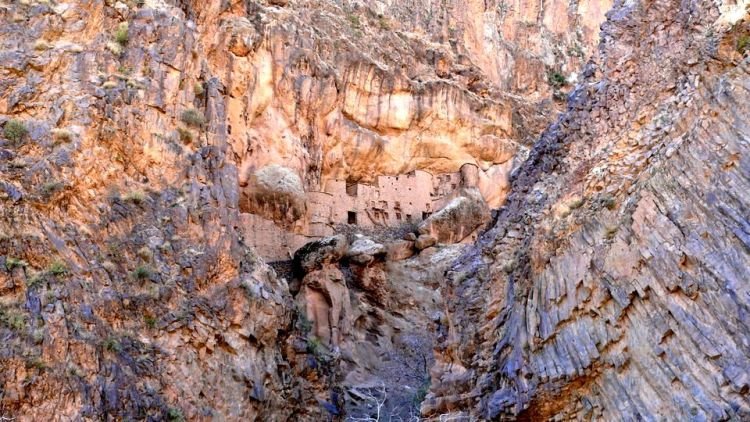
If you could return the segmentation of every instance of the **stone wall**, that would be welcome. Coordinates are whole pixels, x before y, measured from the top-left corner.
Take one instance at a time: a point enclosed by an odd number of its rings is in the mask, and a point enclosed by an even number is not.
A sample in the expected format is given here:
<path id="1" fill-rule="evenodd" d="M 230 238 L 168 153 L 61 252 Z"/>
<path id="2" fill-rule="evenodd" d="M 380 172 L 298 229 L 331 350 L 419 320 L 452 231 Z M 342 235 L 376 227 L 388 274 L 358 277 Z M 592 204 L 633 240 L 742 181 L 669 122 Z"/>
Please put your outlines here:
<path id="1" fill-rule="evenodd" d="M 324 187 L 324 192 L 306 192 L 307 211 L 305 216 L 294 224 L 291 230 L 280 226 L 271 220 L 255 214 L 243 213 L 242 218 L 245 240 L 256 248 L 259 254 L 269 261 L 287 260 L 299 248 L 310 241 L 333 235 L 335 226 L 345 224 L 370 229 L 381 227 L 397 227 L 403 224 L 417 224 L 442 207 L 457 194 L 459 189 L 469 184 L 473 186 L 476 182 L 474 178 L 466 175 L 476 173 L 476 166 L 466 165 L 461 173 L 450 173 L 435 175 L 418 170 L 402 175 L 377 177 L 373 184 L 352 184 L 342 180 L 330 180 Z"/>

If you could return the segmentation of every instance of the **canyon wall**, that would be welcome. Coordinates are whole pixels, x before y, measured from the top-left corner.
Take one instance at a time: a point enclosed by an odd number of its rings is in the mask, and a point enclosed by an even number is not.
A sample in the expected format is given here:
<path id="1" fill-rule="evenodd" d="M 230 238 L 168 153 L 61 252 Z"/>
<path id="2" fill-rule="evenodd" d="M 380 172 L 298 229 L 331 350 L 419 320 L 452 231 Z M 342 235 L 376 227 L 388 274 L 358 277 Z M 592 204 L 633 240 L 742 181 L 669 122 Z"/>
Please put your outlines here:
<path id="1" fill-rule="evenodd" d="M 397 417 L 442 420 L 742 420 L 750 418 L 748 286 L 750 262 L 748 124 L 750 29 L 746 3 L 699 0 L 578 1 L 414 0 L 353 1 L 293 0 L 203 2 L 151 0 L 146 1 L 25 1 L 0 4 L 0 417 L 21 420 L 147 419 L 156 420 L 334 420 L 371 416 L 379 409 Z M 406 185 L 374 186 L 381 179 L 392 184 L 411 173 L 437 180 L 438 204 L 406 230 L 368 233 L 367 224 L 342 224 L 347 187 L 359 184 L 372 202 L 387 190 L 390 225 L 397 226 L 394 199 Z M 292 243 L 296 225 L 311 223 L 310 210 L 332 208 L 337 214 L 310 236 L 339 235 L 311 243 L 299 242 L 269 260 L 257 251 L 283 234 Z M 477 169 L 470 186 L 452 187 L 461 168 Z M 489 219 L 490 226 L 473 245 L 444 245 L 473 238 Z M 270 234 L 254 241 L 261 219 Z M 345 203 L 357 209 L 380 209 L 380 205 Z M 286 254 L 293 262 L 266 264 Z"/>
<path id="2" fill-rule="evenodd" d="M 511 192 L 494 225 L 449 271 L 444 319 L 447 333 L 438 340 L 431 392 L 422 406 L 423 414 L 469 420 L 517 419 L 526 420 L 742 420 L 750 418 L 748 286 L 750 262 L 748 215 L 750 202 L 748 101 L 750 97 L 747 3 L 683 1 L 617 1 L 603 27 L 599 52 L 583 73 L 584 78 L 569 97 L 567 112 L 545 132 L 511 183 Z"/>

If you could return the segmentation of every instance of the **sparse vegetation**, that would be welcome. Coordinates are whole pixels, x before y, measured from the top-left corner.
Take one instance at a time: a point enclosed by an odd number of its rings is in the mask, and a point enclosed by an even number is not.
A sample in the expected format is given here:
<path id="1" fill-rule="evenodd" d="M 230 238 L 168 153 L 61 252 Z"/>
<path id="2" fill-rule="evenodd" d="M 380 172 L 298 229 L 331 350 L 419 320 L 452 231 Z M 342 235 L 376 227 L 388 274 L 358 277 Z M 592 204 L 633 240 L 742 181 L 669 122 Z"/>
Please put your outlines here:
<path id="1" fill-rule="evenodd" d="M 32 357 L 27 359 L 26 363 L 26 367 L 29 368 L 34 368 L 40 371 L 47 369 L 47 366 L 40 357 Z"/>
<path id="2" fill-rule="evenodd" d="M 40 285 L 44 281 L 46 273 L 42 272 L 36 272 L 28 278 L 27 283 L 27 288 L 31 289 L 35 288 Z"/>
<path id="3" fill-rule="evenodd" d="M 606 208 L 610 210 L 614 210 L 617 204 L 615 198 L 610 195 L 603 195 L 597 199 L 593 207 L 600 208 Z"/>
<path id="4" fill-rule="evenodd" d="M 28 134 L 28 130 L 24 124 L 20 121 L 15 119 L 11 119 L 5 123 L 3 131 L 4 137 L 12 142 L 17 143 L 24 139 L 24 137 Z"/>
<path id="5" fill-rule="evenodd" d="M 51 130 L 52 137 L 54 141 L 59 142 L 68 142 L 72 140 L 73 136 L 73 132 L 66 129 L 56 128 Z"/>
<path id="6" fill-rule="evenodd" d="M 177 408 L 170 408 L 167 413 L 167 416 L 170 422 L 182 422 L 184 421 L 184 417 L 181 410 Z"/>
<path id="7" fill-rule="evenodd" d="M 112 336 L 109 336 L 108 338 L 103 341 L 102 346 L 105 350 L 112 352 L 119 352 L 123 349 L 118 339 Z"/>
<path id="8" fill-rule="evenodd" d="M 354 29 L 360 29 L 361 27 L 361 23 L 358 15 L 351 13 L 348 15 L 348 19 L 351 25 Z"/>
<path id="9" fill-rule="evenodd" d="M 747 50 L 750 49 L 750 35 L 748 34 L 742 34 L 738 39 L 736 48 L 739 53 L 742 54 Z"/>
<path id="10" fill-rule="evenodd" d="M 41 187 L 41 195 L 45 198 L 49 198 L 57 192 L 61 191 L 65 187 L 64 183 L 58 181 L 49 181 L 44 183 Z"/>
<path id="11" fill-rule="evenodd" d="M 323 362 L 327 362 L 326 353 L 327 351 L 325 346 L 318 337 L 312 336 L 307 337 L 307 352 L 311 354 L 318 360 Z"/>
<path id="12" fill-rule="evenodd" d="M 29 265 L 26 261 L 16 258 L 10 257 L 6 257 L 5 264 L 6 269 L 10 271 L 14 269 L 15 268 L 24 268 Z"/>
<path id="13" fill-rule="evenodd" d="M 26 324 L 26 318 L 23 314 L 18 311 L 0 308 L 0 323 L 15 331 L 19 331 L 25 328 Z"/>
<path id="14" fill-rule="evenodd" d="M 150 278 L 152 274 L 152 273 L 151 269 L 144 265 L 140 265 L 131 273 L 132 277 L 137 280 L 145 280 Z"/>
<path id="15" fill-rule="evenodd" d="M 114 39 L 120 46 L 124 46 L 128 43 L 129 39 L 129 24 L 126 22 L 121 22 L 118 27 L 114 35 Z"/>
<path id="16" fill-rule="evenodd" d="M 147 316 L 144 316 L 144 322 L 149 329 L 151 329 L 155 328 L 157 321 L 158 320 L 154 317 L 149 315 L 145 315 Z"/>
<path id="17" fill-rule="evenodd" d="M 567 80 L 563 74 L 555 70 L 551 70 L 553 71 L 548 72 L 548 83 L 554 88 L 558 89 L 566 85 L 567 85 Z"/>
<path id="18" fill-rule="evenodd" d="M 63 275 L 67 273 L 68 271 L 67 267 L 66 267 L 65 263 L 59 260 L 55 260 L 48 266 L 46 272 L 49 274 L 58 276 L 59 275 Z"/>
<path id="19" fill-rule="evenodd" d="M 297 310 L 298 318 L 298 328 L 302 333 L 306 335 L 311 332 L 313 326 L 312 321 L 309 320 L 304 312 Z"/>
<path id="20" fill-rule="evenodd" d="M 415 409 L 419 409 L 421 404 L 427 396 L 431 382 L 429 376 L 419 387 L 416 392 L 412 400 L 412 405 Z"/>
<path id="21" fill-rule="evenodd" d="M 51 46 L 46 40 L 42 39 L 37 39 L 39 40 L 36 40 L 33 46 L 34 50 L 41 51 L 43 51 L 48 50 L 52 48 Z"/>
<path id="22" fill-rule="evenodd" d="M 116 56 L 120 56 L 123 52 L 123 48 L 121 44 L 114 42 L 107 42 L 106 47 L 110 52 Z"/>
<path id="23" fill-rule="evenodd" d="M 181 120 L 185 123 L 190 126 L 199 127 L 205 123 L 205 118 L 202 112 L 193 108 L 186 110 L 181 114 Z"/>
<path id="24" fill-rule="evenodd" d="M 511 273 L 516 267 L 516 261 L 515 259 L 511 259 L 507 261 L 502 265 L 502 270 L 506 273 Z"/>
<path id="25" fill-rule="evenodd" d="M 125 195 L 122 199 L 125 202 L 136 204 L 140 204 L 144 202 L 145 202 L 146 196 L 144 192 L 137 190 L 136 191 L 132 191 Z"/>
<path id="26" fill-rule="evenodd" d="M 190 144 L 192 143 L 194 139 L 194 135 L 193 134 L 189 129 L 181 127 L 178 127 L 177 130 L 180 141 L 184 143 L 185 144 Z"/>
<path id="27" fill-rule="evenodd" d="M 116 88 L 118 85 L 119 84 L 115 81 L 107 81 L 102 84 L 102 88 L 107 90 Z"/>
<path id="28" fill-rule="evenodd" d="M 203 95 L 205 91 L 202 83 L 200 82 L 195 82 L 194 86 L 193 87 L 194 94 L 197 96 L 201 96 Z"/>
<path id="29" fill-rule="evenodd" d="M 614 238 L 619 229 L 620 228 L 616 225 L 610 225 L 605 227 L 605 229 L 604 234 L 606 239 L 610 239 Z"/>

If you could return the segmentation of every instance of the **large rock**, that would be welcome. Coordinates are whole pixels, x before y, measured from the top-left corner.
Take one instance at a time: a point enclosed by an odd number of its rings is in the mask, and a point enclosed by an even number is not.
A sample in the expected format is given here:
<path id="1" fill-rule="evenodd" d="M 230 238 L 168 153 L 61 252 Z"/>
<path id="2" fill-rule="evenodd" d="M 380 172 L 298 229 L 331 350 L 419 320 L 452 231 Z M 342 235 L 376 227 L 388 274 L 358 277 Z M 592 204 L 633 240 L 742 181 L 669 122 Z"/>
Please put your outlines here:
<path id="1" fill-rule="evenodd" d="M 292 169 L 274 164 L 262 168 L 249 174 L 240 173 L 239 182 L 241 187 L 240 208 L 243 212 L 257 214 L 279 223 L 289 225 L 304 216 L 306 211 L 306 201 L 305 192 L 300 178 Z"/>
<path id="2" fill-rule="evenodd" d="M 385 255 L 387 250 L 385 246 L 361 235 L 356 235 L 357 237 L 352 243 L 347 253 L 347 255 L 351 261 L 360 265 L 365 265 L 373 262 L 376 258 Z"/>
<path id="3" fill-rule="evenodd" d="M 335 263 L 345 256 L 348 249 L 348 242 L 345 235 L 338 235 L 325 238 L 308 243 L 301 248 L 295 251 L 293 260 L 295 268 L 299 271 L 301 271 L 303 275 L 322 268 L 326 264 Z"/>
<path id="4" fill-rule="evenodd" d="M 490 218 L 490 210 L 479 191 L 474 188 L 462 189 L 462 195 L 453 199 L 441 209 L 430 216 L 420 224 L 418 230 L 420 234 L 432 236 L 440 243 L 457 243 L 468 236 L 483 224 L 487 223 Z"/>

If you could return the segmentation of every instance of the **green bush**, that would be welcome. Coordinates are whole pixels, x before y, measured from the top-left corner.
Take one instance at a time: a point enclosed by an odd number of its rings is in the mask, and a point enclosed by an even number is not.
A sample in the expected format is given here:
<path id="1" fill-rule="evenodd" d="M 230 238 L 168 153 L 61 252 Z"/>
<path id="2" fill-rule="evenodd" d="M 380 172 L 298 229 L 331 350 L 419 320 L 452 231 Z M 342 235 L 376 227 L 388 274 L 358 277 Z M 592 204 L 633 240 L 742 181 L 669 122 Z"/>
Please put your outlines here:
<path id="1" fill-rule="evenodd" d="M 188 125 L 198 127 L 205 123 L 205 118 L 202 112 L 193 108 L 186 110 L 181 114 L 181 120 Z"/>
<path id="2" fill-rule="evenodd" d="M 54 260 L 47 268 L 47 273 L 54 275 L 63 275 L 68 272 L 66 265 L 62 261 L 58 260 Z"/>
<path id="3" fill-rule="evenodd" d="M 152 316 L 147 315 L 145 316 L 144 317 L 144 321 L 148 328 L 152 329 L 155 328 L 157 321 L 157 319 L 156 318 Z"/>
<path id="4" fill-rule="evenodd" d="M 559 88 L 567 85 L 567 81 L 564 75 L 557 71 L 550 71 L 548 74 L 548 83 L 555 88 Z"/>
<path id="5" fill-rule="evenodd" d="M 743 53 L 747 50 L 750 49 L 750 35 L 746 34 L 742 34 L 738 39 L 737 44 L 737 51 L 742 54 Z"/>
<path id="6" fill-rule="evenodd" d="M 194 87 L 194 93 L 196 96 L 200 96 L 204 94 L 205 91 L 202 83 L 200 82 L 195 82 Z"/>
<path id="7" fill-rule="evenodd" d="M 26 261 L 19 259 L 11 257 L 6 257 L 5 265 L 7 270 L 12 270 L 15 268 L 22 268 L 27 266 L 28 264 Z"/>
<path id="8" fill-rule="evenodd" d="M 123 22 L 119 24 L 114 36 L 115 40 L 118 44 L 123 46 L 127 44 L 129 40 L 129 26 L 127 22 Z"/>
<path id="9" fill-rule="evenodd" d="M 28 134 L 28 130 L 24 124 L 21 121 L 14 119 L 7 121 L 4 127 L 3 133 L 5 138 L 15 143 L 19 142 Z"/>
<path id="10" fill-rule="evenodd" d="M 113 352 L 120 352 L 122 348 L 122 347 L 120 343 L 115 337 L 111 336 L 104 340 L 102 344 L 103 348 L 108 351 Z"/>
<path id="11" fill-rule="evenodd" d="M 146 266 L 144 265 L 140 265 L 131 273 L 132 277 L 137 280 L 145 280 L 150 278 L 152 273 L 150 269 Z"/>
<path id="12" fill-rule="evenodd" d="M 184 421 L 184 417 L 180 409 L 176 408 L 170 408 L 167 413 L 167 416 L 170 422 L 180 422 Z"/>
<path id="13" fill-rule="evenodd" d="M 16 311 L 8 310 L 0 308 L 0 322 L 13 330 L 18 331 L 23 330 L 26 326 L 26 317 L 21 313 Z"/>

